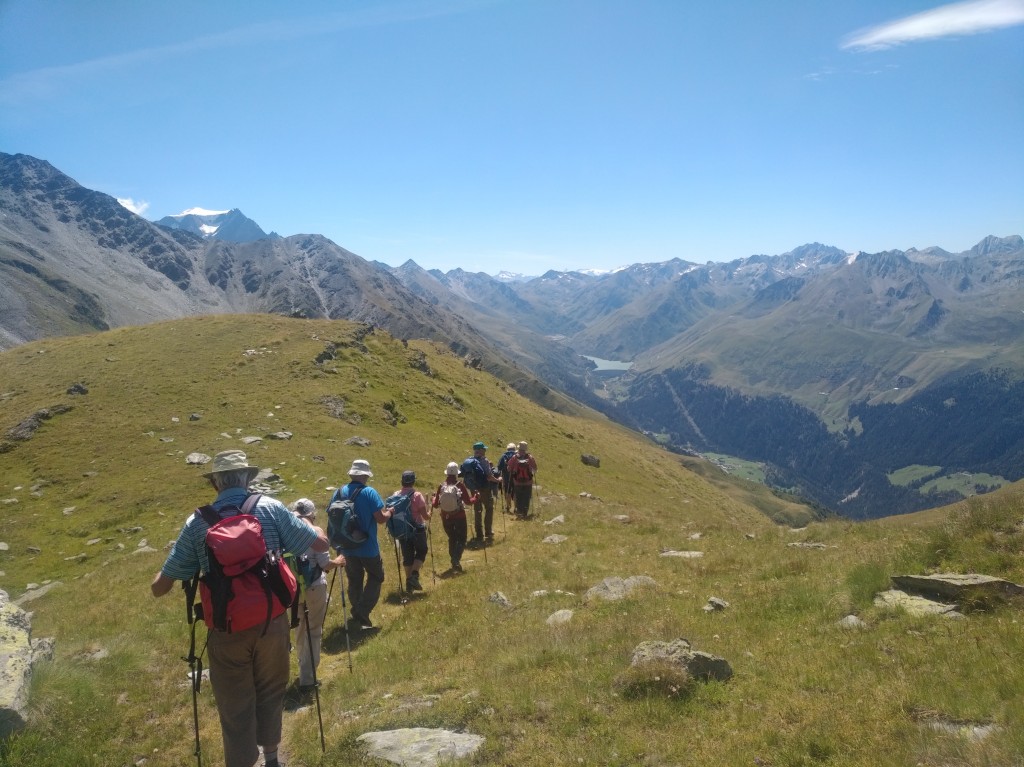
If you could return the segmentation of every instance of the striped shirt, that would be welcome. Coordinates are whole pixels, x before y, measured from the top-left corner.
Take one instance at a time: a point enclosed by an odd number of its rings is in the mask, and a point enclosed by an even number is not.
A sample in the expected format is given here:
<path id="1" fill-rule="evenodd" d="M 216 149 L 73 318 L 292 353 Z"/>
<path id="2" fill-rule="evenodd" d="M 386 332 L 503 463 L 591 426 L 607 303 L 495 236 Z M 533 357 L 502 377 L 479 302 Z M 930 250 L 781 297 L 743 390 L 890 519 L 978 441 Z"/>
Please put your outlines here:
<path id="1" fill-rule="evenodd" d="M 295 516 L 279 500 L 263 495 L 253 510 L 253 515 L 259 520 L 268 550 L 281 550 L 298 555 L 306 551 L 317 538 L 317 531 Z M 191 579 L 197 571 L 208 572 L 209 568 L 205 539 L 209 527 L 200 515 L 193 514 L 188 517 L 161 570 L 162 574 L 171 579 L 186 581 Z M 217 512 L 228 507 L 241 507 L 248 494 L 244 488 L 230 488 L 221 492 L 212 505 Z"/>

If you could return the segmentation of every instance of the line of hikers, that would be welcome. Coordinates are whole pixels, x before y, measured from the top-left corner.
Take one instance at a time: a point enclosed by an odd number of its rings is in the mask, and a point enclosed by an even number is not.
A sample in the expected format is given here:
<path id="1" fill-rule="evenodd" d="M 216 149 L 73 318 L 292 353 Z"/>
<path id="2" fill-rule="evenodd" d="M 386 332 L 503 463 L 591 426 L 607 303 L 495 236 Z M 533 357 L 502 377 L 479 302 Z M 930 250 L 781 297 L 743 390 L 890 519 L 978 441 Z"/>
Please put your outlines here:
<path id="1" fill-rule="evenodd" d="M 190 514 L 150 588 L 154 596 L 164 596 L 179 580 L 185 592 L 192 638 L 188 661 L 191 669 L 196 758 L 201 766 L 197 695 L 202 675 L 202 655 L 209 649 L 209 669 L 221 726 L 226 767 L 252 767 L 262 751 L 264 767 L 281 767 L 277 754 L 281 736 L 283 704 L 289 681 L 290 627 L 298 628 L 299 690 L 316 692 L 319 711 L 316 671 L 329 598 L 326 573 L 341 568 L 346 576 L 350 612 L 345 631 L 373 629 L 370 614 L 379 600 L 385 574 L 376 528 L 383 523 L 400 549 L 407 591 L 422 591 L 420 573 L 428 553 L 430 522 L 435 509 L 440 510 L 451 564 L 450 574 L 462 573 L 463 550 L 492 544 L 495 494 L 504 496 L 504 511 L 527 520 L 537 466 L 526 442 L 510 443 L 496 466 L 489 464 L 484 443 L 478 441 L 463 465 L 451 461 L 429 503 L 415 488 L 415 471 L 403 471 L 400 489 L 385 500 L 368 484 L 373 475 L 368 460 L 354 459 L 348 473 L 350 481 L 334 491 L 327 506 L 327 531 L 316 525 L 316 504 L 304 497 L 289 508 L 274 498 L 247 491 L 259 471 L 240 450 L 223 451 L 214 457 L 211 471 L 203 475 L 218 494 L 213 502 Z M 208 626 L 207 646 L 196 656 L 195 627 L 200 620 Z M 474 539 L 468 542 L 467 507 L 474 508 Z M 301 618 L 295 611 L 301 602 Z"/>

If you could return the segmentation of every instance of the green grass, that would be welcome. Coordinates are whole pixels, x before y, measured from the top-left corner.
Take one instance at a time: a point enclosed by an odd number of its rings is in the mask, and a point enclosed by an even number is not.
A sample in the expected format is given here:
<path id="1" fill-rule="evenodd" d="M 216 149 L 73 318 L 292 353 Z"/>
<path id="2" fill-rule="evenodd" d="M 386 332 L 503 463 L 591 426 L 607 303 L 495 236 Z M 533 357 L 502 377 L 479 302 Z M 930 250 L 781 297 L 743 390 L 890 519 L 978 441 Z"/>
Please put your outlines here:
<path id="1" fill-rule="evenodd" d="M 910 465 L 890 473 L 887 476 L 891 484 L 898 486 L 908 486 L 913 483 L 935 474 L 942 470 L 941 466 Z"/>
<path id="2" fill-rule="evenodd" d="M 862 524 L 834 521 L 774 525 L 760 509 L 764 488 L 688 463 L 596 415 L 575 418 L 542 410 L 442 348 L 418 342 L 403 344 L 354 324 L 264 317 L 207 317 L 30 344 L 0 354 L 0 436 L 43 406 L 73 405 L 0 457 L 0 498 L 18 502 L 0 505 L 0 586 L 17 598 L 29 582 L 60 581 L 62 585 L 31 604 L 35 637 L 56 637 L 56 661 L 39 666 L 33 682 L 30 727 L 0 748 L 0 766 L 43 767 L 70 765 L 194 765 L 185 619 L 180 591 L 155 601 L 147 588 L 187 513 L 210 497 L 199 467 L 186 466 L 185 455 L 241 446 L 240 437 L 288 430 L 294 437 L 244 447 L 254 462 L 278 471 L 286 503 L 304 494 L 321 504 L 355 457 L 370 459 L 379 491 L 396 489 L 402 469 L 414 468 L 424 490 L 441 480 L 446 462 L 466 457 L 474 440 L 487 441 L 495 457 L 506 442 L 527 438 L 540 464 L 536 522 L 496 521 L 496 546 L 465 556 L 466 576 L 434 581 L 428 561 L 422 594 L 403 606 L 394 599 L 394 559 L 385 546 L 385 596 L 374 615 L 381 632 L 354 647 L 350 674 L 335 589 L 320 670 L 327 755 L 321 756 L 315 709 L 286 714 L 284 744 L 290 767 L 369 763 L 354 739 L 367 730 L 417 726 L 460 728 L 487 738 L 476 765 L 747 765 L 758 759 L 769 765 L 1015 765 L 1024 751 L 1024 647 L 1019 610 L 1010 604 L 956 622 L 880 612 L 871 599 L 893 573 L 973 569 L 1024 583 L 1024 490 L 1019 484 L 947 509 Z M 680 638 L 730 661 L 735 676 L 726 683 L 695 684 L 679 696 L 624 689 L 622 677 L 634 647 L 644 640 Z M 649 575 L 658 585 L 617 603 L 583 604 L 582 594 L 607 576 Z M 935 717 L 996 723 L 1002 729 L 980 744 L 928 729 L 920 722 Z M 221 741 L 209 685 L 199 696 L 204 763 L 217 764 Z M 431 534 L 437 571 L 446 568 L 444 536 L 436 524 Z M 847 632 L 835 623 L 853 611 L 869 624 L 867 631 Z M 703 559 L 683 560 L 657 556 L 665 548 L 704 550 Z M 544 620 L 562 607 L 576 611 L 569 624 L 553 630 Z M 337 358 L 319 367 L 312 362 L 330 340 L 338 345 Z M 710 595 L 729 601 L 729 610 L 708 614 L 702 609 Z M 514 604 L 510 610 L 488 601 L 500 589 Z M 323 401 L 344 402 L 343 418 L 332 417 Z M 600 470 L 581 464 L 584 452 L 601 457 Z M 553 531 L 569 537 L 559 546 L 540 542 Z M 370 439 L 368 449 L 344 445 L 353 435 Z M 790 548 L 797 541 L 824 542 L 826 549 Z M 64 393 L 76 381 L 89 387 L 87 396 Z M 559 513 L 567 522 L 555 528 L 541 524 Z M 159 552 L 133 554 L 144 539 Z"/>

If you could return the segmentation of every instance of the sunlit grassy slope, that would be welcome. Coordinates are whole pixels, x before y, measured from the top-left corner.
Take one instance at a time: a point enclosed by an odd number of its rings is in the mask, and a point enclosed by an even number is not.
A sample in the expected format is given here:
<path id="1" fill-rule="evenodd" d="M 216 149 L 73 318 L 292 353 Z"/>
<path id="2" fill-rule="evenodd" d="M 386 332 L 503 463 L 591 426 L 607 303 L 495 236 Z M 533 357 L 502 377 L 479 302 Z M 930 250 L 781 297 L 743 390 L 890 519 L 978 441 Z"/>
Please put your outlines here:
<path id="1" fill-rule="evenodd" d="M 432 578 L 447 567 L 443 531 L 434 523 L 424 593 L 403 606 L 395 597 L 394 558 L 385 541 L 386 595 L 374 616 L 380 632 L 352 646 L 350 673 L 336 587 L 327 624 L 321 701 L 328 753 L 321 757 L 315 709 L 287 713 L 285 745 L 289 765 L 370 764 L 354 740 L 361 732 L 407 726 L 449 727 L 482 734 L 487 742 L 473 763 L 484 765 L 791 765 L 1020 765 L 1024 747 L 1024 644 L 1020 611 L 1007 605 L 957 621 L 889 615 L 872 606 L 872 596 L 896 572 L 978 569 L 1024 583 L 1021 488 L 1015 487 L 910 521 L 812 523 L 800 532 L 775 525 L 726 485 L 713 485 L 653 444 L 596 416 L 571 418 L 541 409 L 443 349 L 411 340 L 407 346 L 359 325 L 258 316 L 200 318 L 34 343 L 0 354 L 0 437 L 42 409 L 71 405 L 0 456 L 0 586 L 16 599 L 30 583 L 62 582 L 33 603 L 33 635 L 56 637 L 56 660 L 36 670 L 30 728 L 0 749 L 0 765 L 194 765 L 185 614 L 180 591 L 156 601 L 147 588 L 187 513 L 211 494 L 187 454 L 239 447 L 281 476 L 283 502 L 305 495 L 322 504 L 355 457 L 371 460 L 378 490 L 390 493 L 404 468 L 416 469 L 424 492 L 441 480 L 445 463 L 468 456 L 472 442 L 483 439 L 496 459 L 507 441 L 528 440 L 540 466 L 536 521 L 496 520 L 497 543 L 485 552 L 468 552 L 462 578 Z M 615 684 L 639 641 L 680 638 L 730 661 L 736 674 L 730 682 L 699 685 L 682 699 L 624 698 Z M 649 575 L 658 585 L 618 603 L 583 604 L 582 593 L 608 576 Z M 212 692 L 207 685 L 199 698 L 204 763 L 216 764 L 221 752 Z M 992 723 L 999 729 L 981 743 L 926 726 L 935 720 Z M 553 630 L 544 620 L 562 607 L 576 611 L 569 625 Z M 854 612 L 869 628 L 852 634 L 835 623 Z M 660 557 L 663 549 L 702 550 L 700 559 Z M 723 613 L 702 610 L 711 595 L 731 603 Z M 499 589 L 513 602 L 510 610 L 487 599 Z M 581 464 L 583 452 L 600 457 L 600 469 Z M 825 543 L 824 550 L 790 547 L 795 542 Z M 568 536 L 560 545 L 542 542 L 551 532 Z M 352 436 L 370 440 L 369 448 L 345 445 Z M 329 347 L 334 359 L 314 362 Z M 88 394 L 66 393 L 77 382 Z M 563 525 L 542 524 L 564 514 Z M 157 553 L 136 553 L 145 542 Z"/>

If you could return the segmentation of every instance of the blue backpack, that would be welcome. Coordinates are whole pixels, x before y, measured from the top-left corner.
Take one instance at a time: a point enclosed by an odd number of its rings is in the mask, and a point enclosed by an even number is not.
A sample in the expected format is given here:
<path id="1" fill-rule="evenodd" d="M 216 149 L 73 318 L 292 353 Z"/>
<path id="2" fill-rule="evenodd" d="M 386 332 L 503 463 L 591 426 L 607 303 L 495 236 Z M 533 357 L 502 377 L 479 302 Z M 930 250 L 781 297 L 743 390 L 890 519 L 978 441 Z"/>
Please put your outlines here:
<path id="1" fill-rule="evenodd" d="M 327 534 L 331 545 L 337 549 L 347 550 L 356 549 L 369 539 L 369 535 L 359 527 L 358 520 L 355 510 L 355 500 L 364 487 L 360 487 L 350 498 L 345 499 L 341 497 L 340 490 L 336 499 L 331 502 L 327 510 L 328 522 Z"/>
<path id="2" fill-rule="evenodd" d="M 488 482 L 488 478 L 487 473 L 480 462 L 476 457 L 472 456 L 464 460 L 461 466 L 461 472 L 465 483 L 468 489 L 472 491 L 484 490 L 487 486 Z"/>
<path id="3" fill-rule="evenodd" d="M 388 497 L 385 502 L 385 507 L 391 510 L 391 517 L 387 519 L 386 524 L 389 533 L 397 541 L 404 542 L 412 539 L 421 526 L 416 524 L 413 518 L 411 505 L 412 493 L 403 493 L 399 492 Z"/>

